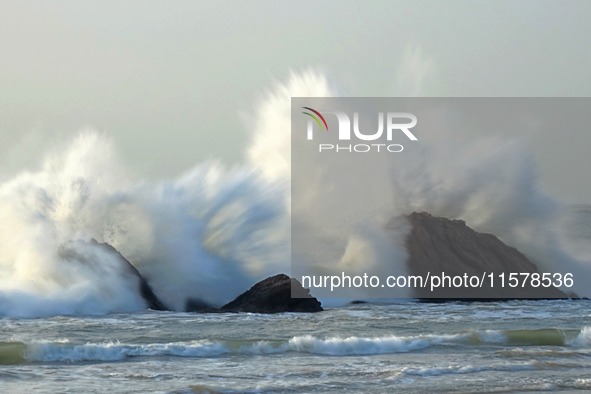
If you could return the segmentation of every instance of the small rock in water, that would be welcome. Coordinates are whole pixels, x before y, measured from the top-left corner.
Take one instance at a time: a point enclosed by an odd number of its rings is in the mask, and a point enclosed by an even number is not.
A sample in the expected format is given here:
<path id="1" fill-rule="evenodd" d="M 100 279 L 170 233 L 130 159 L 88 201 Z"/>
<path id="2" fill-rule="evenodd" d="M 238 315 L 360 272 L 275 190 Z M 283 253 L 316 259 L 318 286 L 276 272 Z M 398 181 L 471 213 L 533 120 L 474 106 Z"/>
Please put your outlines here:
<path id="1" fill-rule="evenodd" d="M 282 312 L 318 312 L 323 310 L 320 302 L 315 298 L 311 296 L 308 289 L 303 288 L 299 281 L 284 274 L 278 274 L 261 281 L 229 303 L 222 307 L 220 311 L 227 312 L 277 313 Z"/>

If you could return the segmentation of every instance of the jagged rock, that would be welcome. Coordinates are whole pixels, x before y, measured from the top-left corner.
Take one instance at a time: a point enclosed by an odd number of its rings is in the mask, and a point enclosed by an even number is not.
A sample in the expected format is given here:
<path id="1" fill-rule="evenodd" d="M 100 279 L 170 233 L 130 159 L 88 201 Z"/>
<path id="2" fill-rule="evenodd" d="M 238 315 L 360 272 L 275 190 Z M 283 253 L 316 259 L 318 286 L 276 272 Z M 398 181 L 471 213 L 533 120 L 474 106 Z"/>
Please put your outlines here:
<path id="1" fill-rule="evenodd" d="M 436 289 L 432 292 L 427 288 L 415 288 L 415 297 L 426 299 L 436 298 L 453 299 L 500 299 L 533 298 L 541 299 L 552 298 L 568 298 L 566 294 L 554 287 L 533 287 L 529 285 L 512 288 L 507 286 L 507 277 L 509 273 L 538 273 L 538 268 L 516 249 L 504 243 L 494 235 L 477 232 L 468 227 L 464 221 L 435 217 L 425 212 L 415 212 L 407 216 L 412 228 L 406 240 L 406 247 L 409 255 L 408 268 L 411 275 L 426 276 L 429 271 L 432 276 L 443 272 L 450 276 L 469 274 L 481 277 L 484 273 L 496 275 L 494 288 L 490 286 L 490 281 L 485 281 L 481 288 L 456 288 Z M 506 272 L 505 287 L 501 289 L 498 274 Z"/>
<path id="2" fill-rule="evenodd" d="M 315 298 L 311 296 L 308 289 L 303 288 L 299 281 L 284 274 L 279 274 L 260 281 L 233 301 L 223 306 L 219 311 L 226 312 L 241 312 L 264 313 L 293 312 L 315 312 L 322 311 L 321 303 Z"/>
<path id="3" fill-rule="evenodd" d="M 115 254 L 120 258 L 122 262 L 127 268 L 131 274 L 137 276 L 140 281 L 140 291 L 142 296 L 146 301 L 150 309 L 157 310 L 169 310 L 163 304 L 157 297 L 153 291 L 150 286 L 140 273 L 123 255 L 117 251 L 114 247 L 107 243 L 100 243 L 93 239 L 91 239 L 90 243 L 94 242 L 105 250 Z"/>
<path id="4" fill-rule="evenodd" d="M 121 265 L 128 273 L 139 281 L 139 291 L 142 297 L 147 303 L 149 308 L 155 310 L 168 310 L 159 300 L 154 293 L 149 285 L 136 268 L 110 244 L 106 243 L 100 243 L 94 239 L 87 241 L 80 240 L 64 244 L 59 248 L 58 253 L 64 259 L 76 261 L 83 264 L 89 264 L 93 262 L 87 260 L 86 256 L 80 253 L 77 245 L 81 243 L 91 247 L 95 247 L 99 248 L 103 251 L 116 257 L 119 262 L 120 260 Z"/>

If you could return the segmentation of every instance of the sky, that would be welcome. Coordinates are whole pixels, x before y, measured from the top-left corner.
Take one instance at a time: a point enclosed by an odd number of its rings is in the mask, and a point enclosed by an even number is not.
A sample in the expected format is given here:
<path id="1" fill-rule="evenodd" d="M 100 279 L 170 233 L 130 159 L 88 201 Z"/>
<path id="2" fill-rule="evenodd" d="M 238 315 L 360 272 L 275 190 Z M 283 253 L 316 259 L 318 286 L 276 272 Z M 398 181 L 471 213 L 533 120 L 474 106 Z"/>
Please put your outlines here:
<path id="1" fill-rule="evenodd" d="M 0 2 L 0 179 L 37 166 L 46 149 L 58 147 L 83 128 L 92 127 L 113 137 L 126 163 L 143 178 L 156 179 L 174 176 L 208 158 L 233 163 L 240 161 L 249 135 L 248 117 L 273 83 L 285 79 L 291 70 L 298 71 L 311 67 L 325 73 L 343 96 L 556 96 L 591 97 L 591 24 L 587 23 L 591 10 L 590 1 L 436 1 L 283 1 L 267 0 L 233 1 L 63 1 L 5 1 Z M 589 179 L 591 132 L 571 132 L 566 142 L 557 135 L 553 141 L 533 141 L 533 150 L 541 166 L 543 186 L 567 202 L 591 203 Z M 563 154 L 553 154 L 558 143 Z"/>

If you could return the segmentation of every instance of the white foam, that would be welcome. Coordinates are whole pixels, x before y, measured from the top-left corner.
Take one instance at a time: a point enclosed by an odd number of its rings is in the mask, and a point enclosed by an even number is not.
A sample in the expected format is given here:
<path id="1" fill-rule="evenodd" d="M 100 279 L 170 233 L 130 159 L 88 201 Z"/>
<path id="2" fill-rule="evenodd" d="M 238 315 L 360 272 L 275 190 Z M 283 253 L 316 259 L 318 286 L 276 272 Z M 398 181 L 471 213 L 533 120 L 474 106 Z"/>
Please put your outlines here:
<path id="1" fill-rule="evenodd" d="M 406 337 L 400 336 L 376 337 L 357 337 L 353 336 L 344 338 L 337 337 L 333 337 L 321 339 L 309 335 L 294 337 L 289 342 L 289 348 L 294 351 L 327 355 L 360 355 L 383 354 L 409 352 L 415 350 L 424 349 L 439 344 L 459 339 L 464 335 L 440 335 L 410 336 Z"/>
<path id="2" fill-rule="evenodd" d="M 246 150 L 247 159 L 241 167 L 229 169 L 215 163 L 201 163 L 178 178 L 156 183 L 144 182 L 131 176 L 119 162 L 112 141 L 96 132 L 83 132 L 70 146 L 60 147 L 35 171 L 21 173 L 0 186 L 0 316 L 42 316 L 64 314 L 100 314 L 136 311 L 147 307 L 137 291 L 137 280 L 121 272 L 112 258 L 91 247 L 79 243 L 77 251 L 92 263 L 68 262 L 57 253 L 60 246 L 71 241 L 94 238 L 112 244 L 142 273 L 162 301 L 171 309 L 183 310 L 187 299 L 194 297 L 218 306 L 227 302 L 259 280 L 269 275 L 290 270 L 289 226 L 290 96 L 330 96 L 336 94 L 322 74 L 308 71 L 292 75 L 286 83 L 276 85 L 256 111 L 251 144 Z M 421 139 L 421 154 L 408 156 L 404 166 L 385 169 L 374 177 L 392 180 L 392 195 L 383 195 L 384 218 L 417 211 L 428 211 L 434 215 L 465 219 L 475 229 L 496 234 L 551 272 L 575 272 L 575 291 L 588 296 L 585 284 L 590 269 L 578 264 L 559 244 L 551 225 L 558 208 L 557 204 L 539 191 L 535 166 L 524 144 L 486 139 L 457 145 L 443 126 L 436 136 Z M 367 269 L 369 263 L 373 271 L 394 273 L 403 270 L 405 259 L 404 241 L 407 230 L 403 225 L 394 240 L 371 223 L 359 223 L 355 234 L 345 234 L 349 247 L 341 262 L 353 271 Z M 298 346 L 334 351 L 330 342 L 312 345 L 303 340 Z M 327 210 L 333 200 L 313 201 L 316 210 Z M 380 344 L 365 343 L 369 346 L 406 347 L 393 340 Z M 449 162 L 449 152 L 454 152 L 454 162 Z M 412 346 L 422 346 L 418 339 Z M 363 261 L 373 255 L 372 262 Z"/>
<path id="3" fill-rule="evenodd" d="M 474 333 L 457 333 L 459 334 L 441 334 L 400 336 L 394 335 L 379 337 L 336 336 L 323 338 L 310 335 L 295 336 L 288 340 L 262 341 L 255 341 L 239 344 L 232 341 L 199 340 L 183 342 L 139 344 L 128 344 L 116 342 L 73 344 L 68 339 L 50 340 L 37 340 L 26 343 L 26 351 L 25 358 L 30 361 L 53 362 L 98 361 L 115 361 L 133 357 L 157 357 L 164 356 L 187 357 L 213 357 L 225 354 L 271 354 L 293 352 L 332 356 L 348 356 L 404 353 L 423 350 L 435 346 L 443 346 L 459 344 L 467 345 Z M 429 375 L 470 373 L 484 371 L 506 371 L 533 368 L 532 363 L 509 363 L 484 366 L 460 366 L 413 368 L 403 369 L 406 375 Z M 488 330 L 475 333 L 484 343 L 506 343 L 507 339 L 501 331 Z M 589 347 L 591 335 L 591 328 L 584 327 L 578 337 L 568 344 L 572 346 Z M 516 351 L 521 350 L 513 348 L 508 351 Z"/>
<path id="4" fill-rule="evenodd" d="M 568 344 L 574 347 L 584 348 L 588 348 L 591 347 L 591 326 L 584 326 L 580 331 L 580 333 L 574 339 L 567 341 L 567 345 Z"/>
<path id="5" fill-rule="evenodd" d="M 25 353 L 25 358 L 29 361 L 54 362 L 106 361 L 117 361 L 132 357 L 176 356 L 181 357 L 209 357 L 229 352 L 223 344 L 209 341 L 195 341 L 187 343 L 146 344 L 142 345 L 123 344 L 116 342 L 110 342 L 99 344 L 93 343 L 71 346 L 53 343 L 39 343 L 29 344 Z"/>
<path id="6" fill-rule="evenodd" d="M 536 363 L 533 361 L 530 362 L 512 363 L 501 363 L 490 365 L 479 366 L 471 365 L 453 365 L 442 367 L 403 368 L 402 372 L 406 375 L 417 376 L 436 376 L 452 374 L 466 374 L 484 372 L 498 371 L 505 372 L 514 371 L 531 370 L 536 368 Z"/>
<path id="7" fill-rule="evenodd" d="M 196 298 L 217 305 L 227 302 L 265 276 L 288 271 L 289 250 L 284 247 L 290 233 L 282 192 L 260 178 L 252 169 L 227 170 L 212 164 L 201 165 L 176 180 L 152 184 L 118 179 L 121 171 L 113 162 L 115 154 L 112 144 L 96 133 L 84 133 L 75 140 L 63 156 L 49 157 L 40 171 L 20 175 L 0 187 L 0 315 L 32 317 L 65 314 L 101 314 L 142 310 L 147 307 L 139 292 L 139 281 L 125 271 L 117 259 L 92 244 L 71 241 L 93 238 L 113 245 L 138 268 L 164 303 L 172 309 L 183 310 L 187 299 Z M 67 260 L 57 252 L 63 244 L 70 244 L 84 261 Z"/>
<path id="8" fill-rule="evenodd" d="M 487 343 L 504 343 L 508 340 L 507 339 L 506 335 L 502 332 L 497 330 L 486 330 L 478 333 L 481 341 Z"/>
<path id="9" fill-rule="evenodd" d="M 452 342 L 465 337 L 465 335 L 388 336 L 384 337 L 333 337 L 321 338 L 308 335 L 304 336 L 296 336 L 287 341 L 258 341 L 237 346 L 231 342 L 203 340 L 184 342 L 140 344 L 127 344 L 116 342 L 73 344 L 66 340 L 54 341 L 35 341 L 26 344 L 25 358 L 30 361 L 45 362 L 109 361 L 117 361 L 132 357 L 158 357 L 165 356 L 188 357 L 213 357 L 225 354 L 269 354 L 295 352 L 323 355 L 339 356 L 385 354 L 409 352 L 423 349 L 440 344 Z"/>

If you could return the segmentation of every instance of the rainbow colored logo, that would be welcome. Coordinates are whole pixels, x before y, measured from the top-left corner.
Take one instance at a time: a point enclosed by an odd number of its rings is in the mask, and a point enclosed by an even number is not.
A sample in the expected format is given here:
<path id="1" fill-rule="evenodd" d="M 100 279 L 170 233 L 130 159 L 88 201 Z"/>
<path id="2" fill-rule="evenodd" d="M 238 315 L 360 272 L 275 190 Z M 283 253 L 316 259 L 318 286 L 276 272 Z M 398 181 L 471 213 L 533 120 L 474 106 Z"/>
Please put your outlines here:
<path id="1" fill-rule="evenodd" d="M 328 127 L 326 120 L 320 112 L 309 107 L 301 107 L 304 109 L 310 111 L 310 112 L 305 111 L 303 112 L 302 113 L 314 119 L 320 128 L 320 129 L 325 128 L 327 132 L 329 130 Z"/>

